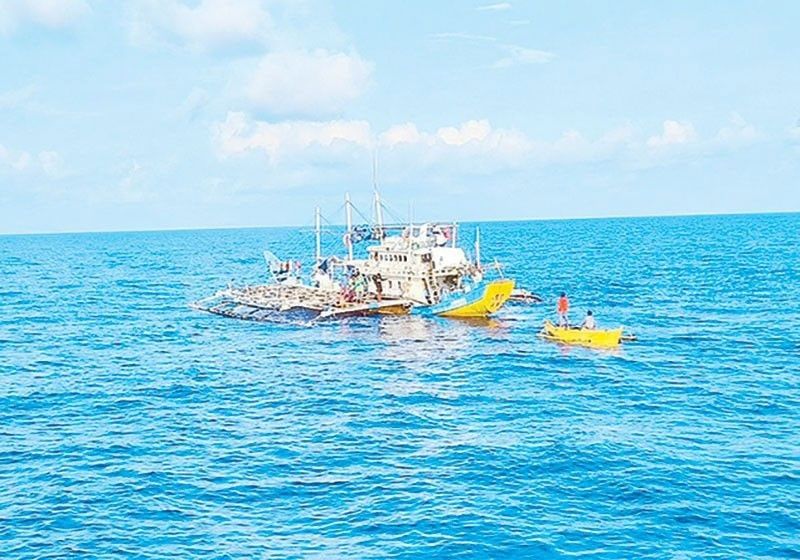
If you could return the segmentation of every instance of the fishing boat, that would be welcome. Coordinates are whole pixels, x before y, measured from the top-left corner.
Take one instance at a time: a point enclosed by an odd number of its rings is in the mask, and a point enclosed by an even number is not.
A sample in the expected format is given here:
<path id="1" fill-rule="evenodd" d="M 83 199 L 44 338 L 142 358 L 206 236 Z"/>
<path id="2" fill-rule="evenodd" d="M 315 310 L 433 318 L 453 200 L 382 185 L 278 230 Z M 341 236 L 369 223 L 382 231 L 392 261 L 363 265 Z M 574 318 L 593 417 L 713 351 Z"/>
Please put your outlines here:
<path id="1" fill-rule="evenodd" d="M 619 346 L 623 338 L 623 327 L 608 330 L 592 329 L 584 329 L 577 327 L 567 327 L 557 326 L 549 321 L 545 321 L 540 336 L 546 339 L 566 344 L 579 345 L 600 348 L 613 348 Z"/>
<path id="2" fill-rule="evenodd" d="M 264 254 L 270 277 L 269 284 L 223 290 L 191 305 L 196 309 L 231 317 L 254 320 L 267 320 L 277 313 L 293 313 L 319 320 L 357 316 L 414 313 L 447 317 L 486 317 L 495 313 L 508 301 L 514 289 L 514 280 L 502 277 L 489 279 L 480 259 L 480 229 L 476 230 L 473 260 L 458 245 L 458 223 L 386 224 L 383 219 L 383 206 L 376 188 L 374 200 L 375 220 L 373 224 L 353 225 L 353 204 L 347 194 L 345 199 L 346 228 L 341 240 L 347 255 L 324 256 L 322 250 L 322 217 L 318 207 L 315 213 L 315 255 L 309 279 L 303 278 L 301 271 L 306 270 L 300 262 L 280 259 L 268 250 Z"/>
<path id="3" fill-rule="evenodd" d="M 412 312 L 449 317 L 486 317 L 497 312 L 509 299 L 516 283 L 508 278 L 487 279 L 481 260 L 480 228 L 475 229 L 474 260 L 469 259 L 463 248 L 458 246 L 458 224 L 454 222 L 440 223 L 426 223 L 388 224 L 384 222 L 380 194 L 375 189 L 375 226 L 353 227 L 352 222 L 352 205 L 348 194 L 345 198 L 346 230 L 343 240 L 348 252 L 347 257 L 337 265 L 366 280 L 368 293 L 382 301 L 395 299 L 411 302 Z M 364 258 L 355 258 L 355 245 L 368 241 Z"/>

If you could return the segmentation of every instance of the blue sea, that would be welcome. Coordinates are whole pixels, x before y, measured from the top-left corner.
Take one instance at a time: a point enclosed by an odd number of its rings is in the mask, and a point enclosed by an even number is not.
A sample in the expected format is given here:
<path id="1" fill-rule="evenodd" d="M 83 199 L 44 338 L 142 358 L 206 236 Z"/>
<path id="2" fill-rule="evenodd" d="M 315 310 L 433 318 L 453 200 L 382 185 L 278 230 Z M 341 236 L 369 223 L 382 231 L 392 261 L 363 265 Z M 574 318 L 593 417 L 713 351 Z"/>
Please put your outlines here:
<path id="1" fill-rule="evenodd" d="M 483 259 L 506 263 L 503 272 L 547 299 L 543 305 L 505 307 L 494 321 L 473 322 L 417 317 L 363 318 L 317 325 L 239 321 L 193 311 L 188 304 L 229 284 L 264 281 L 263 250 L 306 261 L 313 252 L 313 233 L 298 228 L 12 236 L 0 237 L 0 558 L 166 558 L 239 559 L 262 558 L 800 558 L 800 214 L 481 223 Z M 570 294 L 575 318 L 592 308 L 602 326 L 623 325 L 640 339 L 613 352 L 564 347 L 536 338 L 542 321 L 551 316 L 560 291 Z M 341 253 L 341 234 L 330 231 L 325 244 Z M 460 239 L 469 246 L 476 224 L 464 224 Z"/>

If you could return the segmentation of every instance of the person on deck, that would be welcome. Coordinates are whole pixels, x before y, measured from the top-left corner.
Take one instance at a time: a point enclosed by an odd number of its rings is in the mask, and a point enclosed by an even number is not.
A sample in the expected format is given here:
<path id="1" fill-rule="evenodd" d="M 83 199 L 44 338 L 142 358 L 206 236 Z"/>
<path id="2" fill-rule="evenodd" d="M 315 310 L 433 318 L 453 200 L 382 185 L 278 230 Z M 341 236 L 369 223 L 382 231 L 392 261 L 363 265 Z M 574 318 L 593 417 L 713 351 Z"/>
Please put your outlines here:
<path id="1" fill-rule="evenodd" d="M 382 274 L 378 273 L 373 277 L 373 281 L 375 286 L 375 293 L 377 301 L 381 302 L 383 298 L 383 280 L 381 275 Z"/>
<path id="2" fill-rule="evenodd" d="M 585 330 L 595 330 L 597 325 L 596 326 L 596 321 L 592 311 L 588 309 L 586 316 L 581 324 L 581 328 Z"/>
<path id="3" fill-rule="evenodd" d="M 355 296 L 356 301 L 362 301 L 365 294 L 367 288 L 367 284 L 366 279 L 358 270 L 356 270 L 352 279 L 353 289 Z"/>
<path id="4" fill-rule="evenodd" d="M 569 313 L 569 300 L 567 297 L 566 293 L 562 292 L 558 300 L 557 307 L 558 325 L 566 327 L 569 326 L 568 311 Z"/>

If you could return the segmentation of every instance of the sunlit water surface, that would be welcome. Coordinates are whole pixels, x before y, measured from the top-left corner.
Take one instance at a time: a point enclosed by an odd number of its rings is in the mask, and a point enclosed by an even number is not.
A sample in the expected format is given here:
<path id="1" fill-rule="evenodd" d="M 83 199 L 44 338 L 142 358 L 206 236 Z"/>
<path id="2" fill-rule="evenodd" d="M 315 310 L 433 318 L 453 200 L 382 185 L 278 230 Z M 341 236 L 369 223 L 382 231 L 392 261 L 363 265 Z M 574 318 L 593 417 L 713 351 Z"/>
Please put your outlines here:
<path id="1" fill-rule="evenodd" d="M 264 279 L 263 249 L 306 260 L 314 247 L 310 232 L 278 229 L 0 237 L 0 556 L 4 558 L 472 558 L 505 557 L 566 558 L 800 558 L 800 215 L 775 215 L 482 224 L 484 256 L 507 263 L 506 273 L 549 299 L 547 305 L 505 308 L 494 322 L 478 323 L 411 317 L 354 320 L 311 327 L 238 321 L 194 312 L 186 304 L 228 284 Z M 613 353 L 561 347 L 535 337 L 561 289 L 570 293 L 576 314 L 592 308 L 602 325 L 624 325 L 641 339 Z M 472 242 L 474 224 L 462 228 L 462 241 Z M 325 238 L 332 248 L 342 237 L 335 232 Z"/>

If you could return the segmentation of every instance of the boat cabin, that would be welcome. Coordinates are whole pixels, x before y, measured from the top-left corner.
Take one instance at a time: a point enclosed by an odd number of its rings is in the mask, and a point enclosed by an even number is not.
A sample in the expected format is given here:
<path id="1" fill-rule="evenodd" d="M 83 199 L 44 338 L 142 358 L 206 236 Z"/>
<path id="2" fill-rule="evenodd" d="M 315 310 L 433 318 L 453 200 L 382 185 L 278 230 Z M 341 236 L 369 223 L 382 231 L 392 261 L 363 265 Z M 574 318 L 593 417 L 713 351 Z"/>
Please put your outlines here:
<path id="1" fill-rule="evenodd" d="M 456 225 L 423 224 L 404 226 L 392 236 L 392 228 L 387 228 L 387 235 L 381 239 L 379 244 L 367 247 L 367 259 L 352 259 L 346 263 L 368 279 L 369 291 L 387 298 L 407 299 L 424 304 L 437 303 L 444 293 L 461 288 L 463 277 L 472 273 L 474 267 L 467 258 L 463 250 L 455 246 Z"/>

